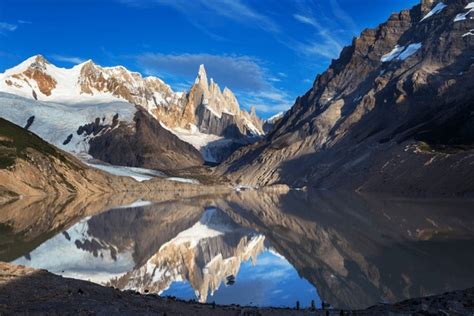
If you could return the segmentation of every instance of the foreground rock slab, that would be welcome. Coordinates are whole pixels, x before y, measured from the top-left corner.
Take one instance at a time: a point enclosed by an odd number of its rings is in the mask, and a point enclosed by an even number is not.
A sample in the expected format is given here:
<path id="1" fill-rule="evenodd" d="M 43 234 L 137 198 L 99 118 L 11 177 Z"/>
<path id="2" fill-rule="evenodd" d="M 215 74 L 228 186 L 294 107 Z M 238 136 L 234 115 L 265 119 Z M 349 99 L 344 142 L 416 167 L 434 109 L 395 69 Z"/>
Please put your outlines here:
<path id="1" fill-rule="evenodd" d="M 138 314 L 153 315 L 297 315 L 474 315 L 474 288 L 446 293 L 441 295 L 409 300 L 391 305 L 378 305 L 362 311 L 342 311 L 336 310 L 328 311 L 307 309 L 303 310 L 272 308 L 243 307 L 234 305 L 224 306 L 181 301 L 171 298 L 163 298 L 156 295 L 142 295 L 129 291 L 122 292 L 114 288 L 104 287 L 90 282 L 60 277 L 43 270 L 37 270 L 22 266 L 18 266 L 7 263 L 0 263 L 0 314 L 34 314 L 63 315 L 67 314 L 82 315 Z"/>

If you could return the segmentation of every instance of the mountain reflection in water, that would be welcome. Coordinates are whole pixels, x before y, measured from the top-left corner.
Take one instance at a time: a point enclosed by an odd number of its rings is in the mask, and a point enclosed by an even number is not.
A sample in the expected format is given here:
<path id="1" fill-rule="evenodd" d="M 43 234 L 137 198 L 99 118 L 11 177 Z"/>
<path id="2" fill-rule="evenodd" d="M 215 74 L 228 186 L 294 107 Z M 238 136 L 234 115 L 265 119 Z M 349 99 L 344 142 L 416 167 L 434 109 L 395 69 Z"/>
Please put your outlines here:
<path id="1" fill-rule="evenodd" d="M 88 280 L 121 288 L 225 304 L 241 304 L 293 306 L 298 299 L 302 306 L 308 306 L 314 299 L 319 306 L 320 298 L 338 308 L 360 309 L 385 300 L 390 302 L 474 286 L 474 276 L 470 268 L 474 265 L 474 202 L 469 200 L 413 200 L 364 196 L 354 194 L 322 192 L 292 192 L 283 195 L 249 191 L 229 195 L 133 204 L 139 207 L 122 207 L 104 211 L 108 207 L 97 202 L 82 203 L 71 201 L 61 203 L 62 211 L 56 206 L 34 203 L 44 208 L 37 209 L 26 222 L 14 203 L 0 208 L 0 259 L 48 270 L 65 276 Z M 47 213 L 48 225 L 34 225 L 44 221 L 43 215 Z"/>

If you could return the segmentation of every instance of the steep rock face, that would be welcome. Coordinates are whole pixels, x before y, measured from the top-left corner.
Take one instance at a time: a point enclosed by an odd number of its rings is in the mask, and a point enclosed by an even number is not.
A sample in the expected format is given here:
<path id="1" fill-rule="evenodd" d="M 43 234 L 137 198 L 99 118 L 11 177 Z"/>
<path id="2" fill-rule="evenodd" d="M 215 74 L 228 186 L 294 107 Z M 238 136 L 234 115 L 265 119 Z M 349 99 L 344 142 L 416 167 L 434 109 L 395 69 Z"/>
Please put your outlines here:
<path id="1" fill-rule="evenodd" d="M 474 39 L 469 32 L 473 23 L 469 17 L 471 4 L 468 0 L 450 0 L 442 10 L 430 12 L 437 3 L 426 1 L 412 9 L 390 16 L 389 20 L 375 29 L 365 30 L 350 46 L 343 49 L 339 58 L 333 61 L 328 70 L 317 77 L 312 88 L 295 103 L 264 141 L 239 151 L 219 171 L 231 174 L 236 181 L 258 185 L 280 182 L 321 187 L 343 187 L 353 189 L 411 194 L 436 193 L 461 194 L 474 191 L 473 183 L 460 175 L 466 172 L 470 174 L 474 172 L 469 166 L 474 158 L 471 148 L 473 138 L 471 112 L 474 96 L 474 67 L 472 62 Z M 442 130 L 446 131 L 443 137 L 439 137 Z M 466 13 L 468 18 L 459 18 Z"/>
<path id="2" fill-rule="evenodd" d="M 233 92 L 227 87 L 221 92 L 220 87 L 212 80 L 208 81 L 207 74 L 203 64 L 199 67 L 199 72 L 194 84 L 191 88 L 188 97 L 188 103 L 186 107 L 191 111 L 194 111 L 196 124 L 201 132 L 213 134 L 233 138 L 255 135 L 256 136 L 263 135 L 263 121 L 256 116 L 254 107 L 251 113 L 240 109 L 240 106 Z"/>
<path id="3" fill-rule="evenodd" d="M 90 140 L 90 146 L 89 153 L 94 157 L 103 161 L 116 165 L 130 166 L 164 170 L 184 168 L 201 165 L 203 162 L 201 155 L 198 150 L 191 145 L 182 141 L 171 132 L 161 126 L 162 125 L 143 109 L 138 109 L 135 115 L 132 123 L 123 122 L 119 124 L 108 126 L 101 126 L 99 120 L 98 124 L 100 132 Z M 94 133 L 93 129 L 89 131 Z"/>

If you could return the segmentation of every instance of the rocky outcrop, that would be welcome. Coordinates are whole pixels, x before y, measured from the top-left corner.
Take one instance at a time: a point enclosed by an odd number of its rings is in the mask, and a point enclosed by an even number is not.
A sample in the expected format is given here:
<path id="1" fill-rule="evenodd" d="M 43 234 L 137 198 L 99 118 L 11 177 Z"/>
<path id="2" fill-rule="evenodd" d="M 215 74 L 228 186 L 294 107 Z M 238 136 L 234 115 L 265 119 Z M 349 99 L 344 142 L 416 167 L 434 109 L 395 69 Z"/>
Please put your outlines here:
<path id="1" fill-rule="evenodd" d="M 426 12 L 436 4 L 431 1 L 423 1 L 423 5 L 391 15 L 387 22 L 374 29 L 367 29 L 347 47 L 323 74 L 317 76 L 312 88 L 294 104 L 264 141 L 239 151 L 229 159 L 219 171 L 247 184 L 262 185 L 273 183 L 286 183 L 296 186 L 335 187 L 368 191 L 382 191 L 400 194 L 468 194 L 474 192 L 473 182 L 474 169 L 470 167 L 474 161 L 471 114 L 474 97 L 473 37 L 467 34 L 472 27 L 472 20 L 457 18 L 459 14 L 469 14 L 468 0 L 445 0 L 446 8 L 429 16 Z"/>
<path id="2" fill-rule="evenodd" d="M 213 134 L 230 138 L 238 138 L 244 136 L 256 136 L 263 135 L 263 121 L 255 114 L 255 107 L 249 114 L 246 110 L 241 110 L 238 101 L 230 89 L 226 87 L 222 92 L 219 86 L 212 80 L 208 81 L 207 74 L 204 65 L 200 65 L 199 72 L 194 84 L 191 88 L 188 97 L 187 107 L 190 111 L 194 110 L 196 118 L 195 117 L 196 124 L 201 132 Z"/>
<path id="3" fill-rule="evenodd" d="M 202 165 L 203 161 L 201 155 L 198 150 L 191 145 L 182 141 L 174 134 L 161 126 L 162 125 L 143 109 L 138 109 L 134 117 L 133 123 L 121 122 L 117 127 L 113 126 L 105 126 L 105 130 L 91 139 L 89 153 L 95 158 L 116 165 L 130 166 L 164 170 L 185 168 Z"/>

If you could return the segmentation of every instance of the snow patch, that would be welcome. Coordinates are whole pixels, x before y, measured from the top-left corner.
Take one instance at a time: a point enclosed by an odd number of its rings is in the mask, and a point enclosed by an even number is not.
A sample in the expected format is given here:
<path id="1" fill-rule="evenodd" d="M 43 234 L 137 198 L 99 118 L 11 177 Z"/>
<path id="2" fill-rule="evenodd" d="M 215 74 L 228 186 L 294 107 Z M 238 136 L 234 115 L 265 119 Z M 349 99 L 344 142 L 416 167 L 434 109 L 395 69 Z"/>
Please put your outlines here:
<path id="1" fill-rule="evenodd" d="M 166 180 L 178 182 L 184 183 L 195 184 L 200 184 L 199 180 L 187 178 L 173 177 L 167 177 Z"/>
<path id="2" fill-rule="evenodd" d="M 110 165 L 102 163 L 85 162 L 88 166 L 104 171 L 113 175 L 130 177 L 140 182 L 146 181 L 151 179 L 155 177 L 167 177 L 163 172 L 150 169 L 141 168 Z"/>
<path id="3" fill-rule="evenodd" d="M 284 116 L 284 112 L 278 112 L 278 113 L 272 116 L 265 120 L 267 122 L 271 123 L 279 119 Z"/>
<path id="4" fill-rule="evenodd" d="M 422 44 L 420 43 L 413 43 L 415 44 L 410 44 L 398 57 L 399 59 L 404 60 L 406 59 L 417 52 L 422 46 Z"/>
<path id="5" fill-rule="evenodd" d="M 427 14 L 422 18 L 420 22 L 421 22 L 440 12 L 445 8 L 447 7 L 447 5 L 441 2 L 440 2 Z"/>
<path id="6" fill-rule="evenodd" d="M 216 237 L 232 231 L 232 227 L 231 227 L 219 222 L 218 217 L 217 209 L 213 208 L 208 208 L 204 213 L 200 220 L 190 228 L 180 233 L 174 238 L 160 247 L 160 250 L 165 248 L 169 244 L 177 244 L 189 243 L 190 248 L 194 248 L 198 245 L 199 241 L 203 239 Z"/>
<path id="7" fill-rule="evenodd" d="M 130 204 L 126 205 L 122 205 L 114 208 L 115 209 L 119 209 L 134 208 L 148 206 L 154 204 L 150 201 L 148 201 L 139 199 L 139 200 L 136 201 Z"/>
<path id="8" fill-rule="evenodd" d="M 400 60 L 405 60 L 409 57 L 414 54 L 422 47 L 422 43 L 414 43 L 407 46 L 408 47 L 402 46 L 396 45 L 396 46 L 391 52 L 387 54 L 382 56 L 381 61 L 384 62 L 389 62 L 393 60 L 399 59 Z"/>
<path id="9" fill-rule="evenodd" d="M 389 62 L 397 58 L 401 52 L 406 48 L 403 46 L 396 45 L 394 49 L 390 52 L 389 53 L 382 56 L 381 61 L 384 62 Z"/>
<path id="10" fill-rule="evenodd" d="M 457 14 L 455 18 L 454 17 L 454 22 L 457 22 L 462 21 L 467 19 L 468 15 L 472 12 L 474 12 L 474 2 L 471 2 L 466 5 L 465 9 L 468 10 L 466 13 L 461 13 Z"/>
<path id="11" fill-rule="evenodd" d="M 470 36 L 474 36 L 474 29 L 471 29 L 470 31 L 462 35 L 462 37 Z"/>

